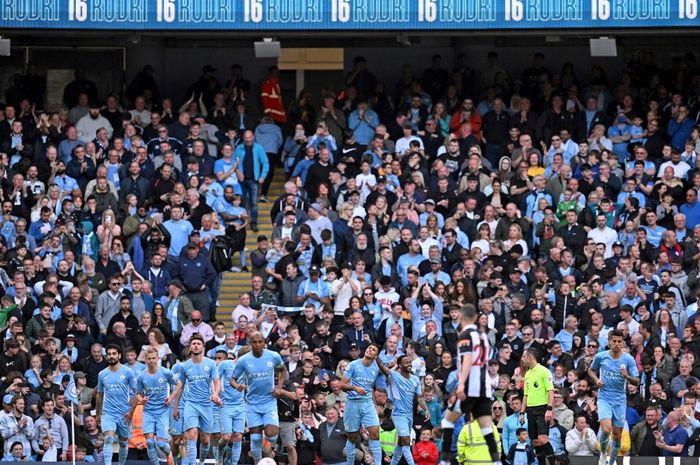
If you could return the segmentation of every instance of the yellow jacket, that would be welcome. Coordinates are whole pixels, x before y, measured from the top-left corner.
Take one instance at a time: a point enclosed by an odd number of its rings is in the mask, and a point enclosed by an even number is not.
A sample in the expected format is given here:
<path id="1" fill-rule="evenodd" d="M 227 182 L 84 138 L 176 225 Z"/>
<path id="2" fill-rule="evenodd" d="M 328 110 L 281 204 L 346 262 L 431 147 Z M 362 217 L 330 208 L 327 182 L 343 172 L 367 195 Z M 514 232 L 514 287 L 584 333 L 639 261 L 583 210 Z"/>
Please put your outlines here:
<path id="1" fill-rule="evenodd" d="M 470 423 L 465 424 L 460 433 L 457 443 L 457 461 L 461 464 L 467 465 L 470 464 L 493 464 L 488 447 L 481 431 L 481 427 L 476 419 Z M 501 441 L 497 430 L 494 426 L 494 438 L 498 446 L 499 452 L 501 454 Z"/>

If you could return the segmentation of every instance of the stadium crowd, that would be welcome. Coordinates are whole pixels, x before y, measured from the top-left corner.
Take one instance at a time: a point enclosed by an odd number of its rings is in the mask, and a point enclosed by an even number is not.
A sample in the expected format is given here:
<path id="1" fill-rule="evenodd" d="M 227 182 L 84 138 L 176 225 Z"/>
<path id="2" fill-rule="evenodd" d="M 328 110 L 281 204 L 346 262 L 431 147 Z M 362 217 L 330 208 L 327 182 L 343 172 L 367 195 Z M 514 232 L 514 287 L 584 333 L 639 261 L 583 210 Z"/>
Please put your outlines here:
<path id="1" fill-rule="evenodd" d="M 211 456 L 218 464 L 247 464 L 267 456 L 290 465 L 496 463 L 489 447 L 497 442 L 500 458 L 512 465 L 600 455 L 602 465 L 612 430 L 611 456 L 700 456 L 700 65 L 693 54 L 670 58 L 662 67 L 650 52 L 636 53 L 610 81 L 601 65 L 585 71 L 567 62 L 559 71 L 535 53 L 531 66 L 514 75 L 490 52 L 485 67 L 460 54 L 449 72 L 437 54 L 430 66 L 405 65 L 395 82 L 379 82 L 363 57 L 356 58 L 342 88 L 327 89 L 314 107 L 306 89 L 295 100 L 281 93 L 278 69 L 258 85 L 247 80 L 242 66 L 232 65 L 227 83 L 217 80 L 217 70 L 208 64 L 182 100 L 163 95 L 149 65 L 139 72 L 124 92 L 104 95 L 78 70 L 64 91 L 64 108 L 55 112 L 43 111 L 46 80 L 31 66 L 4 93 L 4 110 L 0 113 L 0 328 L 5 343 L 0 356 L 2 411 L 0 414 L 4 461 L 72 459 L 111 463 L 113 447 L 119 445 L 119 458 L 192 464 Z M 599 355 L 619 357 L 619 348 L 633 360 L 623 372 L 626 407 L 611 414 L 597 399 L 607 382 Z M 231 309 L 231 321 L 217 321 L 218 295 L 223 272 L 251 272 L 250 291 Z M 536 394 L 523 391 L 529 371 L 543 376 L 547 405 L 533 403 Z M 267 198 L 276 169 L 288 178 L 280 198 Z M 257 235 L 257 248 L 247 251 L 246 235 L 271 222 L 272 237 Z M 468 402 L 474 388 L 492 400 L 475 407 Z M 408 428 L 392 412 L 409 406 Z M 253 372 L 257 359 L 279 373 Z M 543 417 L 530 417 L 530 407 L 545 407 Z M 258 211 L 261 202 L 272 207 L 268 215 Z M 372 399 L 371 413 L 358 399 Z"/>

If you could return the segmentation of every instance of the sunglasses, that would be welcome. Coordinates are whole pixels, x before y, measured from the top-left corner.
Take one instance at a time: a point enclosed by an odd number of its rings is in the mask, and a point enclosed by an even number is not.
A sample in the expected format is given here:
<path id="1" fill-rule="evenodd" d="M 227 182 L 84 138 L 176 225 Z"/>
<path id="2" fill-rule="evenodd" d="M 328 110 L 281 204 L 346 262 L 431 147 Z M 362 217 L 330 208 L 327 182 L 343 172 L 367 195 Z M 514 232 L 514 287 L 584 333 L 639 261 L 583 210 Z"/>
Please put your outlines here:
<path id="1" fill-rule="evenodd" d="M 113 282 L 109 284 L 112 286 L 118 286 L 121 284 L 117 282 Z M 55 284 L 57 283 L 53 283 L 51 284 Z"/>
<path id="2" fill-rule="evenodd" d="M 202 322 L 201 321 L 201 319 L 192 319 L 191 321 L 194 323 Z"/>
<path id="3" fill-rule="evenodd" d="M 503 410 L 503 408 L 498 406 L 494 407 L 493 408 L 494 411 L 499 410 Z"/>
<path id="4" fill-rule="evenodd" d="M 587 348 L 598 348 L 598 346 L 594 344 L 589 344 L 588 343 Z"/>

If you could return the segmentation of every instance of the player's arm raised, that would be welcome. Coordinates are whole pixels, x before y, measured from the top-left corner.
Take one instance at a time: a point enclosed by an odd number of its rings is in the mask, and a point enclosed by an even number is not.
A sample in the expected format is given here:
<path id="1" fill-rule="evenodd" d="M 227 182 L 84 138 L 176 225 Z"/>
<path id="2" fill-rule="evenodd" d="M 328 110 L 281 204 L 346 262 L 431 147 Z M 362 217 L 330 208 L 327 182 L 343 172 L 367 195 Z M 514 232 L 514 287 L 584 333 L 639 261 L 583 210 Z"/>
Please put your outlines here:
<path id="1" fill-rule="evenodd" d="M 389 382 L 391 377 L 391 373 L 389 369 L 378 356 L 375 360 L 382 374 L 386 377 L 388 382 Z"/>

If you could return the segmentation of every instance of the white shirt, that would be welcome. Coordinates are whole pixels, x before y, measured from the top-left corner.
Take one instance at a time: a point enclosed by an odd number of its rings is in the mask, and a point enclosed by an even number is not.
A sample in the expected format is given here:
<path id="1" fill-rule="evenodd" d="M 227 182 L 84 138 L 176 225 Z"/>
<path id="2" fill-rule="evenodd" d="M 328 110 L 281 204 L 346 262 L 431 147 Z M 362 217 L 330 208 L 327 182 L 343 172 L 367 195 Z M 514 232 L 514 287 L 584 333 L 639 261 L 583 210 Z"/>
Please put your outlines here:
<path id="1" fill-rule="evenodd" d="M 613 255 L 612 244 L 618 240 L 618 235 L 614 230 L 606 226 L 602 230 L 598 227 L 595 228 L 589 231 L 587 237 L 592 240 L 596 243 L 603 243 L 606 245 L 606 249 L 604 255 L 605 258 L 609 258 Z"/>
<path id="2" fill-rule="evenodd" d="M 677 164 L 673 164 L 670 160 L 661 164 L 657 173 L 659 178 L 661 178 L 663 174 L 666 167 L 671 166 L 674 171 L 674 176 L 681 179 L 686 177 L 687 172 L 691 170 L 691 168 L 685 161 L 681 161 Z"/>

